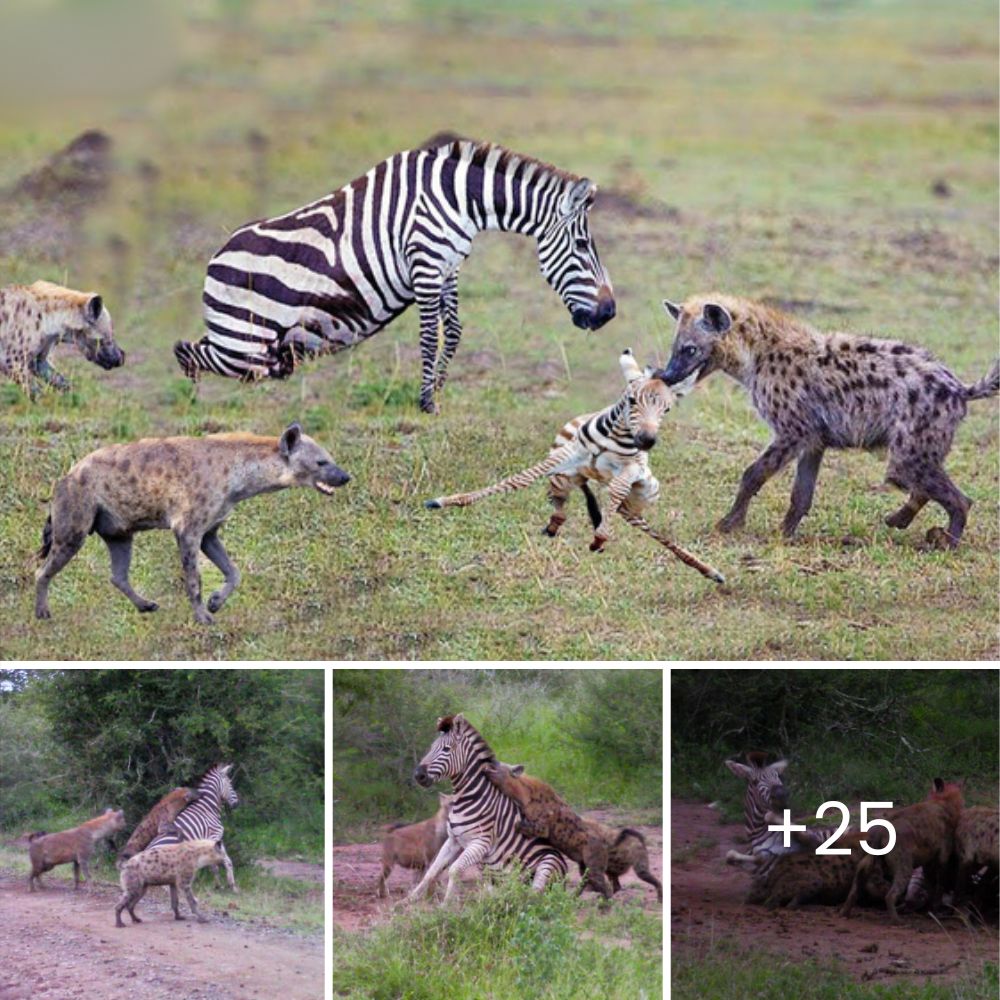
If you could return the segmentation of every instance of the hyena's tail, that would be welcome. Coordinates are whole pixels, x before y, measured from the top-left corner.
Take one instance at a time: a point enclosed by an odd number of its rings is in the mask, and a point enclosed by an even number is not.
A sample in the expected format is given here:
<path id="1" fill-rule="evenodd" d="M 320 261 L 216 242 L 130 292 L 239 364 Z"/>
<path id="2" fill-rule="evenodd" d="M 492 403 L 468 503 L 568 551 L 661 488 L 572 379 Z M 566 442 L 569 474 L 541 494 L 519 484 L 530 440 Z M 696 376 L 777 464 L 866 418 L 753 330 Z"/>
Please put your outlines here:
<path id="1" fill-rule="evenodd" d="M 1000 360 L 997 360 L 985 377 L 965 388 L 966 399 L 971 400 L 988 398 L 1000 392 Z"/>
<path id="2" fill-rule="evenodd" d="M 38 560 L 43 560 L 47 558 L 51 550 L 52 542 L 52 516 L 49 514 L 44 525 L 42 535 L 42 544 L 37 554 Z"/>
<path id="3" fill-rule="evenodd" d="M 528 486 L 542 477 L 552 474 L 572 455 L 573 449 L 567 445 L 552 452 L 547 458 L 533 466 L 512 475 L 490 486 L 474 492 L 461 493 L 425 501 L 425 508 L 436 509 L 452 506 L 467 506 L 492 495 L 519 490 Z"/>
<path id="4" fill-rule="evenodd" d="M 680 560 L 717 584 L 725 584 L 725 579 L 723 575 L 709 564 L 705 563 L 661 533 L 652 528 L 643 517 L 621 512 L 626 521 L 631 525 L 641 529 L 669 550 Z"/>
<path id="5" fill-rule="evenodd" d="M 612 845 L 612 848 L 617 846 L 629 836 L 633 836 L 639 839 L 645 847 L 646 842 L 645 838 L 641 832 L 633 828 L 626 827 L 621 829 Z"/>

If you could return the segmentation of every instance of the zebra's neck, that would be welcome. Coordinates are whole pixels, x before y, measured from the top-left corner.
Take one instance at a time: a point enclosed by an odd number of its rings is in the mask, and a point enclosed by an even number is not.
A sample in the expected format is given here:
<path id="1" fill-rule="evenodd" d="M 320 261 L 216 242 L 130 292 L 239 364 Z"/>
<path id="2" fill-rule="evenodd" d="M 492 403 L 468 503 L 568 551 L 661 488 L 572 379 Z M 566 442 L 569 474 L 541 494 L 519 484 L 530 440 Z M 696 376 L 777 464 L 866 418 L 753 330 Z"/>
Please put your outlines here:
<path id="1" fill-rule="evenodd" d="M 518 155 L 501 148 L 463 141 L 452 148 L 450 152 L 437 151 L 438 163 L 432 163 L 432 172 L 440 172 L 443 190 L 446 186 L 444 172 L 445 162 L 453 163 L 452 182 L 444 196 L 464 211 L 475 231 L 496 230 L 537 237 L 552 223 L 557 205 L 571 180 L 545 164 Z"/>
<path id="2" fill-rule="evenodd" d="M 198 789 L 200 796 L 196 804 L 203 803 L 213 809 L 216 813 L 221 815 L 221 800 L 220 789 L 217 781 L 214 776 L 210 776 L 200 784 Z"/>
<path id="3" fill-rule="evenodd" d="M 630 409 L 627 393 L 616 402 L 598 413 L 593 419 L 593 425 L 600 438 L 607 439 L 628 450 L 636 450 L 634 438 L 630 428 Z"/>

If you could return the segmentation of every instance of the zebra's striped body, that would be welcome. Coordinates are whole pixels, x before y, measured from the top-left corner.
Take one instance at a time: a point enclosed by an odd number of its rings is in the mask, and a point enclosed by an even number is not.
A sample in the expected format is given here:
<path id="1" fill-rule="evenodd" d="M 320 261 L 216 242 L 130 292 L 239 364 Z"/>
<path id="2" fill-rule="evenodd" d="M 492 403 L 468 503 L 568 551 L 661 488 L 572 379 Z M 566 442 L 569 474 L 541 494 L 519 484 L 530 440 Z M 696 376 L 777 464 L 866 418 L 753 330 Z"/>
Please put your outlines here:
<path id="1" fill-rule="evenodd" d="M 496 763 L 496 757 L 482 736 L 459 714 L 438 719 L 438 736 L 414 772 L 414 779 L 425 788 L 444 778 L 449 778 L 455 791 L 448 817 L 448 838 L 422 879 L 407 897 L 412 901 L 426 891 L 445 868 L 450 868 L 444 902 L 448 901 L 464 870 L 473 865 L 499 867 L 517 859 L 533 876 L 533 888 L 541 891 L 553 875 L 565 875 L 568 867 L 565 857 L 546 841 L 520 834 L 517 829 L 522 817 L 516 804 L 491 783 L 482 770 L 483 764 Z"/>
<path id="2" fill-rule="evenodd" d="M 659 483 L 649 467 L 648 452 L 654 445 L 663 416 L 669 411 L 676 397 L 686 394 L 694 380 L 667 388 L 663 382 L 640 369 L 629 349 L 619 359 L 628 388 L 615 403 L 596 413 L 582 415 L 568 422 L 559 432 L 547 458 L 537 464 L 478 491 L 451 495 L 425 502 L 431 510 L 451 506 L 466 506 L 493 495 L 524 489 L 542 477 L 549 477 L 549 499 L 555 510 L 543 532 L 552 538 L 566 520 L 565 504 L 574 487 L 583 490 L 594 531 L 591 551 L 601 551 L 609 537 L 609 528 L 589 485 L 591 481 L 607 484 L 609 513 L 619 513 L 627 523 L 644 531 L 688 565 L 717 583 L 725 583 L 723 575 L 651 527 L 642 513 L 659 498 Z"/>
<path id="3" fill-rule="evenodd" d="M 302 356 L 339 351 L 375 334 L 416 301 L 419 309 L 422 368 L 421 408 L 433 412 L 435 390 L 442 387 L 462 332 L 458 317 L 457 275 L 478 231 L 496 229 L 536 237 L 542 273 L 562 298 L 578 327 L 596 330 L 615 315 L 612 287 L 589 232 L 588 213 L 597 187 L 590 181 L 488 143 L 449 139 L 441 144 L 397 153 L 334 193 L 281 216 L 253 222 L 236 231 L 209 263 L 203 298 L 207 335 L 196 343 L 178 342 L 174 352 L 186 375 L 196 379 L 202 370 L 245 380 L 287 377 Z"/>
<path id="4" fill-rule="evenodd" d="M 202 778 L 197 787 L 199 797 L 176 815 L 171 824 L 151 841 L 146 849 L 163 844 L 173 844 L 183 841 L 204 840 L 219 841 L 229 887 L 236 892 L 232 863 L 221 842 L 225 830 L 221 820 L 222 803 L 234 809 L 239 803 L 239 798 L 232 785 L 230 775 L 231 765 L 212 765 Z"/>

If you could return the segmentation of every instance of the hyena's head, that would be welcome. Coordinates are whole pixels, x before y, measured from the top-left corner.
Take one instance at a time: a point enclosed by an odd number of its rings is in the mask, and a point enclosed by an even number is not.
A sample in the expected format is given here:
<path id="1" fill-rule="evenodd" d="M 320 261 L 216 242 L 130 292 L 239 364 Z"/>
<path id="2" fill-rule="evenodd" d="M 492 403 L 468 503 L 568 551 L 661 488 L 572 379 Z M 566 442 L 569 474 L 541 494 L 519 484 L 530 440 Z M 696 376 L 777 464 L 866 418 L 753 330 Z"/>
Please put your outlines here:
<path id="1" fill-rule="evenodd" d="M 690 391 L 695 381 L 693 376 L 678 385 L 668 386 L 650 367 L 640 368 L 630 349 L 626 349 L 619 358 L 621 368 L 627 387 L 621 401 L 628 409 L 628 425 L 636 446 L 642 450 L 650 450 L 656 443 L 662 419 L 670 411 L 676 400 Z"/>
<path id="2" fill-rule="evenodd" d="M 332 494 L 335 488 L 345 485 L 351 478 L 348 473 L 335 464 L 330 454 L 311 438 L 303 433 L 299 424 L 295 421 L 283 433 L 279 442 L 279 455 L 287 466 L 286 473 L 287 485 L 310 486 L 327 495 Z"/>
<path id="3" fill-rule="evenodd" d="M 97 294 L 74 292 L 70 290 L 59 289 L 70 304 L 62 337 L 65 341 L 74 343 L 88 361 L 108 370 L 124 365 L 125 353 L 114 342 L 112 320 L 101 296 Z M 49 283 L 36 282 L 34 288 Z M 41 289 L 47 292 L 58 285 Z"/>
<path id="4" fill-rule="evenodd" d="M 527 806 L 530 800 L 530 788 L 528 784 L 522 777 L 525 770 L 524 765 L 510 765 L 499 761 L 495 761 L 484 765 L 482 769 L 487 778 L 508 797 L 513 799 L 522 806 Z"/>
<path id="5" fill-rule="evenodd" d="M 733 327 L 733 320 L 730 310 L 719 302 L 698 298 L 690 300 L 683 305 L 678 305 L 668 300 L 663 301 L 664 309 L 677 324 L 676 332 L 667 368 L 656 372 L 657 377 L 670 385 L 675 385 L 693 376 L 698 381 L 718 367 L 719 345 Z"/>
<path id="6" fill-rule="evenodd" d="M 538 253 L 540 268 L 546 280 L 560 296 L 571 313 L 574 324 L 581 329 L 597 330 L 615 316 L 616 307 L 609 275 L 600 261 L 595 243 L 589 229 L 589 212 L 597 190 L 596 185 L 586 178 L 564 182 L 565 188 L 554 193 L 549 222 L 538 236 Z"/>

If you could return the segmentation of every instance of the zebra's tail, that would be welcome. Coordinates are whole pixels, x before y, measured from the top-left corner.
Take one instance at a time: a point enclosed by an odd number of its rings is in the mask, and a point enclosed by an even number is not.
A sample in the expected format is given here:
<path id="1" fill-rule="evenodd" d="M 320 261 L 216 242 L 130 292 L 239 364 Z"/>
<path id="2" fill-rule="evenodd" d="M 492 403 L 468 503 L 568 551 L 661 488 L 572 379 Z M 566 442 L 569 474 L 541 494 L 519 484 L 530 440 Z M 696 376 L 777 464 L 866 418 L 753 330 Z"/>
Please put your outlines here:
<path id="1" fill-rule="evenodd" d="M 645 847 L 646 842 L 645 838 L 641 832 L 633 828 L 626 827 L 620 830 L 615 840 L 611 845 L 612 849 L 617 846 L 629 836 L 633 836 L 639 839 Z"/>
<path id="2" fill-rule="evenodd" d="M 193 344 L 187 341 L 177 341 L 173 348 L 173 353 L 185 376 L 195 382 L 199 381 L 202 370 L 213 370 L 199 353 L 205 349 L 199 344 Z"/>
<path id="3" fill-rule="evenodd" d="M 245 382 L 252 382 L 266 377 L 285 378 L 292 370 L 283 368 L 280 360 L 273 359 L 270 354 L 256 353 L 232 357 L 217 348 L 207 336 L 197 342 L 179 341 L 174 344 L 173 352 L 185 376 L 195 382 L 200 381 L 201 373 L 205 371 L 225 377 L 236 378 Z"/>
<path id="4" fill-rule="evenodd" d="M 430 509 L 438 509 L 453 506 L 466 506 L 493 495 L 524 489 L 543 476 L 552 475 L 573 453 L 574 449 L 568 445 L 553 451 L 547 458 L 533 466 L 512 475 L 492 485 L 473 492 L 455 494 L 426 501 L 424 506 Z"/>
<path id="5" fill-rule="evenodd" d="M 629 524 L 642 530 L 665 547 L 684 563 L 714 582 L 721 585 L 725 584 L 725 578 L 720 572 L 710 565 L 702 561 L 664 535 L 652 528 L 643 517 L 621 511 L 623 517 Z"/>
<path id="6" fill-rule="evenodd" d="M 985 399 L 997 394 L 1000 390 L 1000 361 L 995 361 L 993 365 L 985 377 L 974 383 L 965 387 L 965 397 L 969 400 Z"/>

